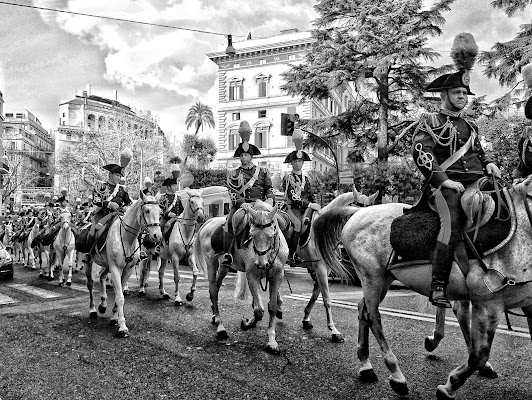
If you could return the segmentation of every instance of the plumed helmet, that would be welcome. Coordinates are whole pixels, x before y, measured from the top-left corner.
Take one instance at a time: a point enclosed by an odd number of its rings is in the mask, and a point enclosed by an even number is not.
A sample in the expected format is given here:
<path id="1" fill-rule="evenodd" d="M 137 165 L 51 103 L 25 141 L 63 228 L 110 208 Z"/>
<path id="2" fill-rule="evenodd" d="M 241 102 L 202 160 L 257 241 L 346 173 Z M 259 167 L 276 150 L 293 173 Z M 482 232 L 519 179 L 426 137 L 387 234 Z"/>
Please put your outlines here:
<path id="1" fill-rule="evenodd" d="M 302 150 L 304 138 L 303 130 L 296 128 L 293 133 L 292 138 L 296 148 L 296 150 L 289 153 L 284 162 L 285 163 L 289 163 L 294 160 L 301 159 L 304 161 L 309 161 L 311 160 L 308 154 Z"/>
<path id="2" fill-rule="evenodd" d="M 252 144 L 249 144 L 249 142 L 252 130 L 248 122 L 244 120 L 240 122 L 239 130 L 239 134 L 241 138 L 242 142 L 238 146 L 234 154 L 234 157 L 237 158 L 243 153 L 247 153 L 253 156 L 256 155 L 260 155 L 261 153 L 257 147 Z"/>

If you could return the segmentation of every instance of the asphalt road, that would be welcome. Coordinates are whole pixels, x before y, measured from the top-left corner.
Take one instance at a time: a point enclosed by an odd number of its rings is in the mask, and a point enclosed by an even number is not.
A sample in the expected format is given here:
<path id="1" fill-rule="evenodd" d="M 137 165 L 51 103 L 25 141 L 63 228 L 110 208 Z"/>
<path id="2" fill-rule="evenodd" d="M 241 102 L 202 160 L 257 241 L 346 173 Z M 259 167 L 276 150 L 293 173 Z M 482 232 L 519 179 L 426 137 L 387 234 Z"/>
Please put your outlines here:
<path id="1" fill-rule="evenodd" d="M 341 344 L 331 342 L 322 305 L 317 304 L 312 315 L 314 330 L 308 331 L 302 328 L 303 309 L 310 295 L 312 282 L 305 270 L 287 268 L 287 281 L 283 282 L 284 318 L 277 326 L 277 339 L 281 347 L 281 355 L 265 353 L 267 321 L 263 320 L 256 329 L 245 332 L 240 329 L 241 318 L 252 316 L 251 304 L 233 299 L 234 275 L 228 275 L 220 294 L 222 317 L 229 334 L 227 340 L 217 340 L 211 320 L 210 303 L 206 279 L 199 279 L 195 300 L 180 307 L 159 298 L 156 279 L 153 271 L 145 299 L 137 296 L 138 285 L 135 272 L 130 282 L 131 294 L 126 297 L 126 319 L 131 335 L 128 339 L 114 338 L 116 327 L 109 326 L 112 290 L 107 313 L 96 320 L 89 319 L 87 294 L 84 287 L 84 275 L 78 272 L 74 276 L 74 284 L 70 289 L 39 278 L 36 272 L 16 265 L 14 281 L 0 282 L 0 399 L 323 399 L 399 399 L 388 385 L 388 373 L 375 339 L 371 337 L 370 355 L 380 381 L 370 384 L 360 382 L 357 377 L 358 367 L 356 349 L 358 325 L 356 303 L 362 296 L 360 288 L 332 283 L 334 320 L 346 340 Z M 385 333 L 408 381 L 410 392 L 404 399 L 434 399 L 437 385 L 445 382 L 448 372 L 467 359 L 466 348 L 458 327 L 450 319 L 446 329 L 446 337 L 432 355 L 423 349 L 423 339 L 433 329 L 432 308 L 421 296 L 397 287 L 389 293 L 381 308 Z M 494 342 L 491 361 L 499 374 L 499 379 L 490 380 L 473 375 L 458 394 L 458 399 L 532 399 L 531 343 L 522 317 L 512 317 L 513 333 L 502 324 Z M 191 275 L 187 267 L 183 267 L 181 296 L 188 291 Z M 173 294 L 173 283 L 169 269 L 166 290 Z"/>

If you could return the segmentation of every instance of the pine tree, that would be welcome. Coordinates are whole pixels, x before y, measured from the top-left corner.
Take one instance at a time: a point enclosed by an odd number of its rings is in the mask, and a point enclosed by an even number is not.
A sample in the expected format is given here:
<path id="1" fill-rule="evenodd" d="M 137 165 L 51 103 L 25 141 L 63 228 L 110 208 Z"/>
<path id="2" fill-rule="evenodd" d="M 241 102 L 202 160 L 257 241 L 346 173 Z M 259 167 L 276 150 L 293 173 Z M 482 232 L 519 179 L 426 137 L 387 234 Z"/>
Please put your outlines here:
<path id="1" fill-rule="evenodd" d="M 320 16 L 315 22 L 316 28 L 314 34 L 316 41 L 307 56 L 306 63 L 294 66 L 283 75 L 287 83 L 282 87 L 288 94 L 313 99 L 320 99 L 328 97 L 332 89 L 344 84 L 354 84 L 359 94 L 356 104 L 350 110 L 326 123 L 331 128 L 344 130 L 342 135 L 363 142 L 376 142 L 379 160 L 385 161 L 397 142 L 391 141 L 399 129 L 405 126 L 404 119 L 423 98 L 423 89 L 428 79 L 447 70 L 449 65 L 438 69 L 424 65 L 420 61 L 433 61 L 439 54 L 426 46 L 428 37 L 440 35 L 444 20 L 442 13 L 449 10 L 454 0 L 440 0 L 429 9 L 423 9 L 423 0 L 382 0 L 378 2 L 371 0 L 322 0 L 314 7 Z"/>

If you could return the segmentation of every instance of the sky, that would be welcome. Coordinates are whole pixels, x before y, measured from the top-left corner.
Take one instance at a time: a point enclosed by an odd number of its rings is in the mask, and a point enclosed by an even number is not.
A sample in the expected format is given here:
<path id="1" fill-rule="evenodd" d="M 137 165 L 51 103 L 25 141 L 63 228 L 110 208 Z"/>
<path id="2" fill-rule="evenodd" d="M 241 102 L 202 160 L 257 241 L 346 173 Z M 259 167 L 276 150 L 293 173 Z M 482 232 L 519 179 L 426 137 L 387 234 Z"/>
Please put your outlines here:
<path id="1" fill-rule="evenodd" d="M 118 101 L 133 108 L 151 111 L 159 120 L 161 128 L 174 140 L 179 140 L 187 132 L 185 119 L 190 107 L 199 101 L 212 107 L 216 114 L 218 98 L 217 67 L 205 54 L 225 50 L 227 43 L 225 36 L 128 23 L 0 4 L 0 89 L 5 99 L 4 112 L 29 110 L 39 118 L 46 130 L 54 129 L 58 123 L 58 105 L 90 87 L 93 95 L 114 99 L 116 90 Z M 296 28 L 303 32 L 312 29 L 312 22 L 317 16 L 313 8 L 316 0 L 267 0 L 262 2 L 246 0 L 10 0 L 15 3 L 161 24 L 233 35 L 235 41 L 244 40 L 250 31 L 253 37 L 265 37 L 279 34 L 281 30 Z M 429 46 L 443 55 L 433 65 L 452 63 L 449 54 L 454 37 L 461 32 L 471 32 L 481 50 L 489 50 L 497 41 L 502 42 L 512 39 L 519 30 L 520 25 L 532 21 L 532 5 L 510 18 L 501 10 L 494 9 L 488 0 L 456 0 L 451 11 L 444 14 L 443 35 L 429 40 Z M 505 93 L 496 80 L 489 80 L 482 75 L 481 67 L 474 67 L 470 89 L 477 95 L 487 95 L 487 100 L 492 100 Z M 217 129 L 206 128 L 200 135 L 217 139 Z M 187 133 L 194 133 L 193 126 Z"/>

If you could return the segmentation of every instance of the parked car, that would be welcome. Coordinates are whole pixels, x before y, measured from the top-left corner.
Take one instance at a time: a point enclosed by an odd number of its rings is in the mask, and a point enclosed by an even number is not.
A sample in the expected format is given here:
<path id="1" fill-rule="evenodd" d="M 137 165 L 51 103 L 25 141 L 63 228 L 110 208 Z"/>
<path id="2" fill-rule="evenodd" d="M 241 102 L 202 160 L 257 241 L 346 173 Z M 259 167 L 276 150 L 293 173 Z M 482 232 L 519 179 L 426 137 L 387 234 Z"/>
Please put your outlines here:
<path id="1" fill-rule="evenodd" d="M 9 252 L 1 242 L 0 245 L 0 278 L 8 280 L 13 278 L 13 260 Z"/>

